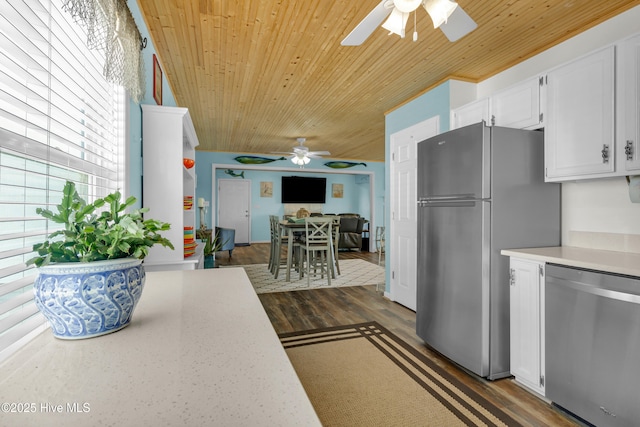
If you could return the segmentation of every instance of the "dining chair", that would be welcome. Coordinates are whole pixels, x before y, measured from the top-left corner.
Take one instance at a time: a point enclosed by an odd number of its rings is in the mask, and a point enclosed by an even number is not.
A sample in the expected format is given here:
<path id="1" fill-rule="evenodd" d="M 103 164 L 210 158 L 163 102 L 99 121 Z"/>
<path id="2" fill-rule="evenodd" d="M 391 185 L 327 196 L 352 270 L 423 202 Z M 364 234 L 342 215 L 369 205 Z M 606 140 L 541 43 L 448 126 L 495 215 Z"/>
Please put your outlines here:
<path id="1" fill-rule="evenodd" d="M 270 244 L 269 263 L 268 268 L 269 266 L 269 270 L 272 274 L 274 273 L 276 256 L 276 250 L 278 223 L 278 216 L 274 215 L 269 215 L 270 231 Z"/>
<path id="2" fill-rule="evenodd" d="M 381 263 L 381 259 L 382 255 L 385 251 L 385 227 L 383 226 L 377 226 L 376 229 L 376 238 L 375 236 L 376 247 L 378 254 L 378 265 L 382 264 Z"/>
<path id="3" fill-rule="evenodd" d="M 340 229 L 340 216 L 327 216 L 333 218 L 332 230 L 333 240 L 333 255 L 332 253 L 335 269 L 335 271 L 332 267 L 332 278 L 336 278 L 335 272 L 340 276 L 339 256 L 338 249 L 339 251 Z"/>
<path id="4" fill-rule="evenodd" d="M 299 262 L 300 258 L 298 254 L 300 250 L 300 243 L 295 237 L 292 237 L 292 253 L 288 254 L 289 236 L 281 225 L 277 216 L 276 215 L 274 222 L 273 242 L 272 247 L 273 258 L 271 271 L 274 276 L 274 279 L 278 279 L 280 268 L 281 267 L 289 268 L 288 258 L 290 257 L 292 262 L 292 267 L 298 270 L 300 269 Z M 302 278 L 302 273 L 300 270 L 300 278 Z"/>
<path id="5" fill-rule="evenodd" d="M 332 225 L 335 220 L 331 217 L 307 217 L 305 220 L 305 228 L 304 241 L 300 246 L 304 254 L 301 258 L 301 262 L 305 263 L 304 268 L 304 272 L 307 276 L 308 285 L 310 286 L 311 274 L 315 277 L 319 275 L 322 279 L 326 274 L 328 285 L 331 286 L 333 258 L 332 253 L 335 239 L 332 233 Z"/>

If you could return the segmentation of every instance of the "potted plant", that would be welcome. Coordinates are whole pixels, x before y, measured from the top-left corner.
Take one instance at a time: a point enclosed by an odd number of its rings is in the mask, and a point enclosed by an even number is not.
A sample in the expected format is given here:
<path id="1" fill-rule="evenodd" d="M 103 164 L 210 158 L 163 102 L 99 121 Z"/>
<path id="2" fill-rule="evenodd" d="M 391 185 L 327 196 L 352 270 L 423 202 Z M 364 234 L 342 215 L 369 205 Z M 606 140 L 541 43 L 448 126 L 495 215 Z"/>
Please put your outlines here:
<path id="1" fill-rule="evenodd" d="M 43 217 L 63 226 L 48 236 L 46 240 L 33 246 L 37 256 L 27 261 L 27 265 L 36 265 L 39 273 L 34 283 L 35 303 L 50 323 L 55 337 L 66 339 L 88 338 L 114 332 L 128 325 L 135 307 L 142 293 L 145 277 L 142 260 L 148 253 L 149 248 L 157 244 L 173 249 L 171 242 L 160 235 L 161 231 L 169 230 L 170 225 L 156 220 L 143 218 L 146 208 L 125 212 L 137 200 L 131 196 L 122 204 L 120 191 L 88 203 L 80 197 L 73 182 L 67 181 L 63 191 L 62 199 L 55 213 L 47 209 L 38 208 L 36 212 Z"/>
<path id="2" fill-rule="evenodd" d="M 218 229 L 214 237 L 210 238 L 202 239 L 206 242 L 203 249 L 204 261 L 204 268 L 215 268 L 215 252 L 220 251 L 229 240 L 228 239 L 222 243 L 219 235 L 220 233 Z"/>

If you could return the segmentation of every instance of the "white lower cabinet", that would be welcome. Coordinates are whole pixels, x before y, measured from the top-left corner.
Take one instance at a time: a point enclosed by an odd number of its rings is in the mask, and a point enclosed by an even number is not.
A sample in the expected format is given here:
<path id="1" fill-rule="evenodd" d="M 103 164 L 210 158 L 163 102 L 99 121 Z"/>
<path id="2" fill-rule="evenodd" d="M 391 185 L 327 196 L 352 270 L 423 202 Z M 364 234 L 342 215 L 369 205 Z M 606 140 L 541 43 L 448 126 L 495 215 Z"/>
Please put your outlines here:
<path id="1" fill-rule="evenodd" d="M 544 379 L 545 374 L 544 339 L 544 263 L 511 257 L 510 263 L 510 370 L 516 381 L 544 397 L 545 392 Z"/>

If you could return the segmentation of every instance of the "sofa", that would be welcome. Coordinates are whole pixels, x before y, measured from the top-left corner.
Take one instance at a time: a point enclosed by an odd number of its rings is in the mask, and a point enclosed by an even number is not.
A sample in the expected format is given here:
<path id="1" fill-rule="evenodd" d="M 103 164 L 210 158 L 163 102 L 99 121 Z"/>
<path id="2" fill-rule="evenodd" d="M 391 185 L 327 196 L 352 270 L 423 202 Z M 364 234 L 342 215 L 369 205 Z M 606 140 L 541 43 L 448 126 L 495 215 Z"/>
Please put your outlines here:
<path id="1" fill-rule="evenodd" d="M 355 249 L 360 250 L 362 247 L 362 233 L 366 220 L 358 214 L 352 213 L 343 213 L 338 215 L 340 219 L 339 238 L 338 249 L 348 249 L 346 250 Z"/>

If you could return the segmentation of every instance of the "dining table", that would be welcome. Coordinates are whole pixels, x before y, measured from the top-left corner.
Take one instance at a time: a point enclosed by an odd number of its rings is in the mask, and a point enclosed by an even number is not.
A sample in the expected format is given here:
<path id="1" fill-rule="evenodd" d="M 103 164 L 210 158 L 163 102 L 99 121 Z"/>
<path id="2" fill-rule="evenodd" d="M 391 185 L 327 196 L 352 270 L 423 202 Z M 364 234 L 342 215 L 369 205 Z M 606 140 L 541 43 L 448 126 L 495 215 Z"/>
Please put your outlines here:
<path id="1" fill-rule="evenodd" d="M 287 232 L 287 263 L 285 279 L 287 282 L 291 281 L 291 269 L 293 261 L 293 245 L 294 237 L 296 232 L 305 232 L 305 221 L 291 221 L 286 219 L 279 221 L 279 225 Z M 333 277 L 335 277 L 335 260 L 338 255 L 334 244 L 332 247 L 332 257 L 333 261 L 332 270 Z"/>

